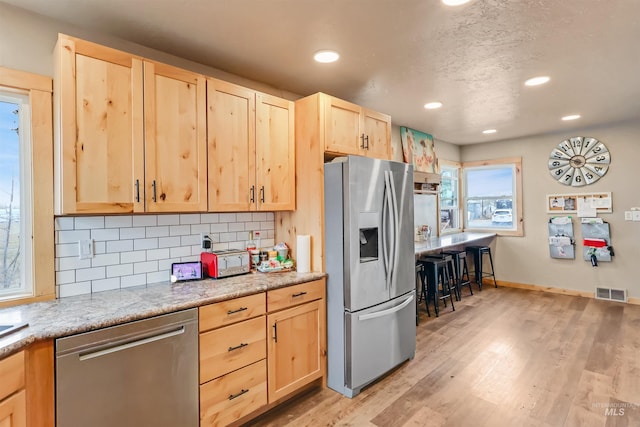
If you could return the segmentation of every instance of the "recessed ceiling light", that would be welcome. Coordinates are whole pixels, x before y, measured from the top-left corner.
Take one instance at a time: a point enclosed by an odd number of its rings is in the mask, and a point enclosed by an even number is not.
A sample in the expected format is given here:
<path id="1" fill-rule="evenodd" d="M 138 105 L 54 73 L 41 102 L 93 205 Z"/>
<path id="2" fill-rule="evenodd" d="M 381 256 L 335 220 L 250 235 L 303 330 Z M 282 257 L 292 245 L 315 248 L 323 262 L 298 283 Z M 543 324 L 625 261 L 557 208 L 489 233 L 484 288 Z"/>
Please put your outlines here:
<path id="1" fill-rule="evenodd" d="M 492 134 L 497 132 L 497 130 L 495 129 L 486 129 L 488 130 L 483 130 L 482 133 L 485 134 Z"/>
<path id="2" fill-rule="evenodd" d="M 443 104 L 441 102 L 437 102 L 430 102 L 424 105 L 424 108 L 427 109 L 436 109 L 441 108 Z"/>
<path id="3" fill-rule="evenodd" d="M 442 0 L 442 3 L 448 6 L 459 6 L 467 3 L 471 0 Z"/>
<path id="4" fill-rule="evenodd" d="M 546 76 L 537 76 L 539 77 L 534 77 L 529 79 L 525 81 L 525 85 L 528 86 L 534 86 L 541 85 L 547 83 L 550 79 L 550 77 Z"/>
<path id="5" fill-rule="evenodd" d="M 581 116 L 578 114 L 574 114 L 576 115 L 569 115 L 562 117 L 562 120 L 565 121 L 569 121 L 579 119 Z"/>
<path id="6" fill-rule="evenodd" d="M 339 55 L 337 52 L 329 50 L 323 50 L 316 52 L 314 55 L 314 60 L 318 62 L 325 63 L 329 63 L 337 61 L 339 59 Z"/>

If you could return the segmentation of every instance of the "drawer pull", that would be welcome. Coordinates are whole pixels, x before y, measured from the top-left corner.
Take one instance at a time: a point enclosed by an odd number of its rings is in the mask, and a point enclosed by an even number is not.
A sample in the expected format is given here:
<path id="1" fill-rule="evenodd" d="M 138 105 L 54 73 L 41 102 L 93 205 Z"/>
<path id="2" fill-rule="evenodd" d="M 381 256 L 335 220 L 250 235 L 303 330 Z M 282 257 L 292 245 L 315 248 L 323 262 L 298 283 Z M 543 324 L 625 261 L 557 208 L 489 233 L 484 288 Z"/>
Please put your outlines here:
<path id="1" fill-rule="evenodd" d="M 230 347 L 228 348 L 228 352 L 229 352 L 240 349 L 249 345 L 248 343 L 242 343 L 239 345 L 234 347 Z"/>
<path id="2" fill-rule="evenodd" d="M 307 292 L 303 291 L 304 292 L 295 293 L 297 294 L 292 294 L 293 299 L 294 298 L 302 296 L 307 294 Z"/>
<path id="3" fill-rule="evenodd" d="M 229 395 L 228 400 L 233 400 L 250 391 L 248 390 L 250 389 L 241 389 L 241 391 L 235 394 L 233 394 Z"/>
<path id="4" fill-rule="evenodd" d="M 244 311 L 248 309 L 247 307 L 242 307 L 236 310 L 229 310 L 227 314 L 230 315 Z"/>

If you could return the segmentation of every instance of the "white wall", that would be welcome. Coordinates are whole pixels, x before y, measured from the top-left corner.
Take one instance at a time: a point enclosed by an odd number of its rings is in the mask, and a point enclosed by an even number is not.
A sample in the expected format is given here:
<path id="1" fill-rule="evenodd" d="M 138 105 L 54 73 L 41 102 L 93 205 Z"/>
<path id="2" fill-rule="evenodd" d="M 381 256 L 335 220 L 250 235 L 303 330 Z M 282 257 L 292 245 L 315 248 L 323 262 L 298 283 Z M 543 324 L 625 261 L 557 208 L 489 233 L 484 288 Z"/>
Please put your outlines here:
<path id="1" fill-rule="evenodd" d="M 598 286 L 623 289 L 628 289 L 630 297 L 640 297 L 640 265 L 638 261 L 638 249 L 640 238 L 640 222 L 624 221 L 624 211 L 634 207 L 640 207 L 640 168 L 638 164 L 640 157 L 640 121 L 587 129 L 580 132 L 563 133 L 461 147 L 462 161 L 469 161 L 522 156 L 524 237 L 499 237 L 495 244 L 496 273 L 499 280 L 511 282 L 591 292 Z M 547 223 L 553 215 L 546 213 L 546 194 L 581 193 L 582 192 L 612 192 L 613 213 L 598 215 L 610 225 L 611 241 L 615 254 L 611 263 L 601 262 L 595 268 L 582 259 L 582 237 L 578 218 L 574 215 L 574 232 L 576 236 L 576 260 L 553 259 L 549 258 Z M 591 136 L 603 142 L 611 152 L 611 165 L 606 175 L 590 186 L 572 187 L 561 184 L 551 177 L 548 171 L 548 162 L 550 151 L 565 139 L 573 136 Z"/>

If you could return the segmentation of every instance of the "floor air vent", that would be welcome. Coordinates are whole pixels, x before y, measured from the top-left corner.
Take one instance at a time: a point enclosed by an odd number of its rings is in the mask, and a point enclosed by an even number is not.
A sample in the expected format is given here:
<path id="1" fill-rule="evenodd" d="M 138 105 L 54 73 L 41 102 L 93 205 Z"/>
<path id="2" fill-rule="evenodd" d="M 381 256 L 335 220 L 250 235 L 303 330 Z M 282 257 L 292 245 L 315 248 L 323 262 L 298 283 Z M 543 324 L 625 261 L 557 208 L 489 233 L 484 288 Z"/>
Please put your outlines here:
<path id="1" fill-rule="evenodd" d="M 596 287 L 595 298 L 598 299 L 614 301 L 621 302 L 627 302 L 627 290 L 618 289 L 604 288 Z"/>

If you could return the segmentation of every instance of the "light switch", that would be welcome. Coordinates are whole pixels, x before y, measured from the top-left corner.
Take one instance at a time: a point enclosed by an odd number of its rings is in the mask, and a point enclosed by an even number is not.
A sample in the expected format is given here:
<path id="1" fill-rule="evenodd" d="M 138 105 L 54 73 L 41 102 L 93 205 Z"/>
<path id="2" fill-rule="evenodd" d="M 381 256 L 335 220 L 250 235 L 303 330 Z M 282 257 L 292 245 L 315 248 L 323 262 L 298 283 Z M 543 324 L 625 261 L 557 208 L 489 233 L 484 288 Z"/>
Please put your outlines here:
<path id="1" fill-rule="evenodd" d="M 632 220 L 635 221 L 640 221 L 640 211 L 632 211 Z"/>
<path id="2" fill-rule="evenodd" d="M 632 221 L 633 219 L 632 215 L 632 211 L 625 211 L 624 213 L 624 217 L 625 221 Z"/>
<path id="3" fill-rule="evenodd" d="M 90 240 L 80 240 L 79 243 L 79 255 L 80 259 L 88 259 L 93 258 L 94 254 L 94 243 L 93 239 L 88 239 Z"/>

